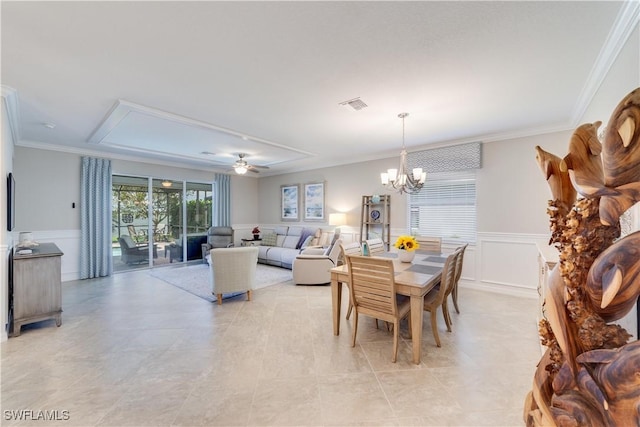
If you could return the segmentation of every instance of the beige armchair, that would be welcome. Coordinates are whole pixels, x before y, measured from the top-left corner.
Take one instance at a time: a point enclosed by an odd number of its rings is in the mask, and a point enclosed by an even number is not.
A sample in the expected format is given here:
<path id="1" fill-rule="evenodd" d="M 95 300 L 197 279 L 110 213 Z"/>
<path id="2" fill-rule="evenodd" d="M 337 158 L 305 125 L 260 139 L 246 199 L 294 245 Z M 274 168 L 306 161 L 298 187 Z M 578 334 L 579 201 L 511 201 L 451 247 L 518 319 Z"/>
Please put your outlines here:
<path id="1" fill-rule="evenodd" d="M 331 276 L 330 269 L 338 265 L 337 264 L 341 249 L 341 240 L 337 239 L 327 249 L 311 248 L 303 251 L 293 260 L 292 269 L 293 280 L 296 285 L 309 285 L 328 284 L 331 280 Z"/>
<path id="2" fill-rule="evenodd" d="M 255 287 L 256 279 L 256 271 L 258 252 L 258 247 L 234 247 L 230 248 L 218 248 L 210 250 L 211 256 L 211 270 L 212 293 L 217 296 L 218 305 L 222 304 L 223 295 L 232 293 L 243 292 L 247 292 L 247 300 L 251 300 L 252 291 Z"/>

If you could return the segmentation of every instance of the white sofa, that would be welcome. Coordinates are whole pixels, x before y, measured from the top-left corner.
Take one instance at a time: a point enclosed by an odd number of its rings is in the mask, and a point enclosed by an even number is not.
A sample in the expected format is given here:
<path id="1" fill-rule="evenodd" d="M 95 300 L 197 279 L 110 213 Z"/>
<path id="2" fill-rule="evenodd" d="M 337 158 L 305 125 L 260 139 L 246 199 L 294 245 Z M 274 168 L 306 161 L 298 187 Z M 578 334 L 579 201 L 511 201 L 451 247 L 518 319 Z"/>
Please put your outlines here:
<path id="1" fill-rule="evenodd" d="M 318 245 L 321 235 L 321 229 L 298 226 L 276 226 L 272 233 L 263 233 L 258 255 L 258 263 L 266 264 L 285 268 L 292 269 L 293 262 L 297 255 L 301 253 L 306 247 Z"/>

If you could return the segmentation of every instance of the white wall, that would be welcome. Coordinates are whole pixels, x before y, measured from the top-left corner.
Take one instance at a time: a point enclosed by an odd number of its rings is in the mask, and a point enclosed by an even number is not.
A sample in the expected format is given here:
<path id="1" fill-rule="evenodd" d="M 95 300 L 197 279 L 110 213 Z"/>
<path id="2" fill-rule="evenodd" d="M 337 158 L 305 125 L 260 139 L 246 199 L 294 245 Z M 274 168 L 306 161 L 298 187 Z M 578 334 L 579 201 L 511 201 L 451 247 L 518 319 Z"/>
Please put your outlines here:
<path id="1" fill-rule="evenodd" d="M 280 223 L 280 185 L 301 184 L 300 193 L 302 193 L 304 183 L 325 182 L 325 222 L 320 224 L 327 225 L 329 213 L 342 212 L 347 214 L 347 225 L 359 229 L 362 195 L 387 194 L 384 188 L 380 183 L 380 172 L 398 164 L 398 158 L 393 158 L 359 163 L 263 178 L 258 183 L 260 205 L 260 222 L 264 224 Z M 405 196 L 395 194 L 391 195 L 391 228 L 404 228 L 407 220 L 406 213 Z M 300 209 L 304 208 L 301 200 Z"/>

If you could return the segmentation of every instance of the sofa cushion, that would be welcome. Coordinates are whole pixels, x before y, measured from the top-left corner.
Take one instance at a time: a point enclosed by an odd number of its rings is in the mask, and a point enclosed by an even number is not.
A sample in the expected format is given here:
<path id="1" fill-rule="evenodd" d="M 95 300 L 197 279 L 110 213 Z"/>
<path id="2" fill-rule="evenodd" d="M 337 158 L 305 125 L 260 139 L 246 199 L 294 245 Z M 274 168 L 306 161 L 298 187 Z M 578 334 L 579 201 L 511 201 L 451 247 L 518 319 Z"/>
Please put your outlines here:
<path id="1" fill-rule="evenodd" d="M 277 235 L 274 233 L 263 234 L 262 240 L 259 245 L 266 246 L 275 246 L 277 243 Z"/>
<path id="2" fill-rule="evenodd" d="M 276 226 L 273 232 L 278 235 L 286 235 L 289 228 L 288 226 Z"/>
<path id="3" fill-rule="evenodd" d="M 298 226 L 292 226 L 291 228 L 290 226 L 286 234 L 289 236 L 300 236 L 302 233 L 304 229 L 304 227 Z"/>
<path id="4" fill-rule="evenodd" d="M 283 248 L 279 255 L 280 255 L 280 265 L 281 267 L 291 269 L 295 258 L 300 254 L 297 250 L 286 250 Z"/>
<path id="5" fill-rule="evenodd" d="M 264 263 L 268 262 L 267 261 L 268 255 L 268 251 L 274 247 L 270 246 L 265 246 L 262 245 L 258 246 L 259 251 L 258 254 L 258 258 L 259 262 Z"/>
<path id="6" fill-rule="evenodd" d="M 299 236 L 286 236 L 284 239 L 282 246 L 283 248 L 296 249 L 297 249 L 298 242 L 299 240 Z"/>
<path id="7" fill-rule="evenodd" d="M 283 252 L 291 251 L 293 250 L 275 246 L 269 248 L 267 253 L 266 262 L 267 264 L 276 266 L 281 267 L 281 257 Z"/>

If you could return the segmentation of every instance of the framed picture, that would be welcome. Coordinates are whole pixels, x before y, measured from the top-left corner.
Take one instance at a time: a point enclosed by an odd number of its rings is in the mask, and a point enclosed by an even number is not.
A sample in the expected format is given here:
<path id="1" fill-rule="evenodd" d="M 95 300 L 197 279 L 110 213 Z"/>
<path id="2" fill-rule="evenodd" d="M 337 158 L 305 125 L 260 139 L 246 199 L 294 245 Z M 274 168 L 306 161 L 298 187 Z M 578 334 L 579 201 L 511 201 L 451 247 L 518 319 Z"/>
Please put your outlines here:
<path id="1" fill-rule="evenodd" d="M 304 221 L 324 221 L 325 219 L 324 207 L 325 183 L 310 183 L 304 185 Z"/>
<path id="2" fill-rule="evenodd" d="M 281 221 L 299 221 L 299 187 L 296 183 L 296 185 L 281 185 Z"/>

